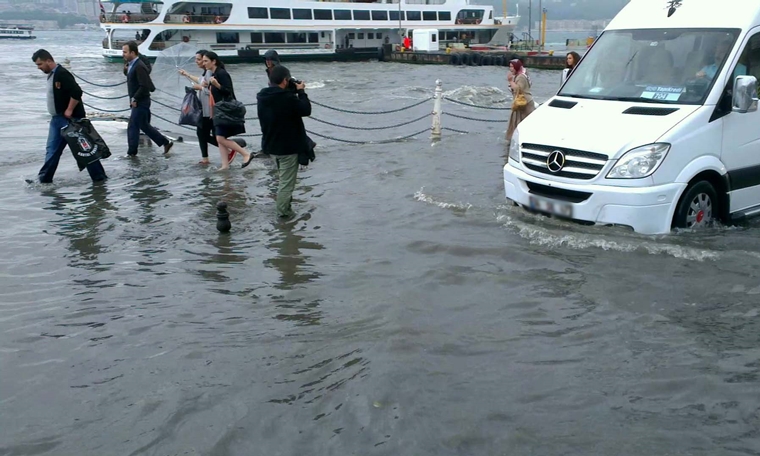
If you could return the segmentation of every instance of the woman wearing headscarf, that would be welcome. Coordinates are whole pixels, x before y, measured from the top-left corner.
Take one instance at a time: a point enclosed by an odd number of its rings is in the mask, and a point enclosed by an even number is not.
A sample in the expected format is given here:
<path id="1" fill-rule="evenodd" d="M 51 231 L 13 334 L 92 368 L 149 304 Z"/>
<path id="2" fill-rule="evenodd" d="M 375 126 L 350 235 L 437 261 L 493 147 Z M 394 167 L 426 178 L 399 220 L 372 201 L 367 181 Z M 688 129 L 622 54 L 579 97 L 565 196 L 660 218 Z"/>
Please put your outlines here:
<path id="1" fill-rule="evenodd" d="M 532 113 L 535 108 L 531 91 L 531 83 L 526 71 L 522 63 L 519 59 L 514 59 L 510 61 L 510 67 L 508 75 L 508 82 L 515 101 L 513 105 L 507 131 L 506 138 L 508 142 L 511 141 L 512 136 L 519 123 Z"/>

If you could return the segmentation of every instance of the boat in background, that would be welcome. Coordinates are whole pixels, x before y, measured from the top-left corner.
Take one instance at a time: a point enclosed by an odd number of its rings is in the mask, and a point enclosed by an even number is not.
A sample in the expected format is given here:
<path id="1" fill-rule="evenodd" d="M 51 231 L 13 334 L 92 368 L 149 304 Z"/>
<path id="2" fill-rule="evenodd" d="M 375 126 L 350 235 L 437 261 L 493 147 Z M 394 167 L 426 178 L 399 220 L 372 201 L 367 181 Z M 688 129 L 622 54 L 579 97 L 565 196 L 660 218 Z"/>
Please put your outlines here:
<path id="1" fill-rule="evenodd" d="M 6 24 L 0 24 L 0 39 L 19 39 L 23 40 L 36 39 L 33 33 L 35 27 L 31 26 L 14 25 Z"/>
<path id="2" fill-rule="evenodd" d="M 413 29 L 436 29 L 440 48 L 445 49 L 450 43 L 482 44 L 489 43 L 499 30 L 501 35 L 512 33 L 519 16 L 494 18 L 494 6 L 471 4 L 470 0 L 378 0 L 373 2 L 344 0 L 324 1 L 304 0 L 167 0 L 108 0 L 101 3 L 101 26 L 106 33 L 103 43 L 103 56 L 110 60 L 122 60 L 122 46 L 130 40 L 138 41 L 140 53 L 153 59 L 163 50 L 181 42 L 190 43 L 197 48 L 216 52 L 224 62 L 262 62 L 265 50 L 275 49 L 283 61 L 299 60 L 303 61 L 318 60 L 335 61 L 364 60 L 382 57 L 384 45 L 400 46 L 405 36 L 413 37 Z"/>

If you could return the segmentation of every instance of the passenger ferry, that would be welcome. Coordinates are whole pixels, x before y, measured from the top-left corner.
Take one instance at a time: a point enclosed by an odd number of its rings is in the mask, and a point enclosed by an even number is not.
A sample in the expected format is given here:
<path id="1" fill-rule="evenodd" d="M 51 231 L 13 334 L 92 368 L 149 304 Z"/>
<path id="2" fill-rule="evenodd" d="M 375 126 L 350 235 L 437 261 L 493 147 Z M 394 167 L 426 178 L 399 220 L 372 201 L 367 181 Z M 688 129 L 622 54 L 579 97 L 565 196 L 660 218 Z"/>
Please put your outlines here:
<path id="1" fill-rule="evenodd" d="M 37 38 L 33 34 L 34 26 L 18 26 L 14 25 L 0 24 L 0 39 L 22 39 L 27 40 Z"/>
<path id="2" fill-rule="evenodd" d="M 509 37 L 520 16 L 494 17 L 494 6 L 471 4 L 470 0 L 339 0 L 327 1 L 305 0 L 178 0 L 110 0 L 101 2 L 101 26 L 107 34 L 103 42 L 103 56 L 108 59 L 118 60 L 122 58 L 122 45 L 131 40 L 137 40 L 141 54 L 153 59 L 164 49 L 181 42 L 191 43 L 198 48 L 214 51 L 226 62 L 235 61 L 258 62 L 267 49 L 276 49 L 282 60 L 356 60 L 380 57 L 384 45 L 399 45 L 416 28 L 437 29 L 440 47 L 444 48 L 450 43 L 486 44 L 499 32 L 499 37 Z"/>

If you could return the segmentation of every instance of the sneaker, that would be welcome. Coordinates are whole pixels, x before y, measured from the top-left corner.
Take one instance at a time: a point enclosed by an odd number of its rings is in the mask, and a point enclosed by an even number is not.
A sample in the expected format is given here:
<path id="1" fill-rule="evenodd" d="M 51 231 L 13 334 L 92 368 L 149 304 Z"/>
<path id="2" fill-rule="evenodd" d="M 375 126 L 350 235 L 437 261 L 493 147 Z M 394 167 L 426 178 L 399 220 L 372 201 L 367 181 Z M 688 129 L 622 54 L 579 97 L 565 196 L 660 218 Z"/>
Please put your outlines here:
<path id="1" fill-rule="evenodd" d="M 237 151 L 233 150 L 231 150 L 228 155 L 228 162 L 231 163 L 237 155 Z"/>

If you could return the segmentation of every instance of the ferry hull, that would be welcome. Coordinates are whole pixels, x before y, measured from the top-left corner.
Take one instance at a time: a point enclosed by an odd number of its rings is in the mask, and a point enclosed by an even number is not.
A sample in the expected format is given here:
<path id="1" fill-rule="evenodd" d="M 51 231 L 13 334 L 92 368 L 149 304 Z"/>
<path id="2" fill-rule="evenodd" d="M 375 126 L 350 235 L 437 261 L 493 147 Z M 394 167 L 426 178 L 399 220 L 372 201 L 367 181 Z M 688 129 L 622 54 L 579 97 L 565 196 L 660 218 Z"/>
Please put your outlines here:
<path id="1" fill-rule="evenodd" d="M 0 36 L 0 40 L 30 40 L 38 38 L 35 36 L 15 37 L 7 36 Z"/>
<path id="2" fill-rule="evenodd" d="M 353 48 L 348 50 L 338 50 L 333 52 L 307 53 L 279 53 L 280 62 L 338 62 L 365 61 L 375 59 L 383 59 L 383 53 L 381 48 Z M 241 50 L 235 55 L 219 55 L 220 59 L 226 64 L 243 63 L 264 63 L 263 53 L 256 51 L 249 51 Z M 121 51 L 117 53 L 113 52 L 104 53 L 104 57 L 107 61 L 114 62 L 123 62 Z M 156 60 L 157 56 L 146 54 L 147 58 L 152 61 Z"/>

